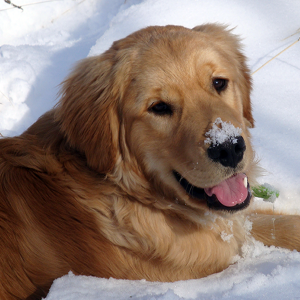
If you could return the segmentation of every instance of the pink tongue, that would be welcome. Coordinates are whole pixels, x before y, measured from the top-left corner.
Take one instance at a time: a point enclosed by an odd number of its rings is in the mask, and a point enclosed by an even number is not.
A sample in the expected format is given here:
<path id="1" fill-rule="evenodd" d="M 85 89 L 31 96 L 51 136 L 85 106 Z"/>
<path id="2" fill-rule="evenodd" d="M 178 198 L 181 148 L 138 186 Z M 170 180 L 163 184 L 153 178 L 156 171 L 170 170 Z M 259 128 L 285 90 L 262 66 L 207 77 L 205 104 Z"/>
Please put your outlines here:
<path id="1" fill-rule="evenodd" d="M 246 200 L 248 194 L 248 190 L 247 189 L 244 185 L 244 179 L 247 175 L 240 173 L 236 175 L 235 175 L 215 186 L 211 188 L 204 188 L 205 192 L 208 196 L 212 196 L 214 193 L 217 198 L 219 202 L 225 206 L 230 207 L 234 206 L 243 202 Z"/>

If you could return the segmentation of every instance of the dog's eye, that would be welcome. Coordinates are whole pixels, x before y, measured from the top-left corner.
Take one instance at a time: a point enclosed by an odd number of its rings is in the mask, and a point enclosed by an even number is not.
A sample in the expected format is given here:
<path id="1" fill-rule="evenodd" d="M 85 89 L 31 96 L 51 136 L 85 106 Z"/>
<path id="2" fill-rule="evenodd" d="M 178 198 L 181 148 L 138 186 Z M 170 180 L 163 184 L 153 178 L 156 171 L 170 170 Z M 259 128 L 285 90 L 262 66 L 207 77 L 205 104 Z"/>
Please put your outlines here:
<path id="1" fill-rule="evenodd" d="M 215 89 L 219 94 L 226 89 L 228 84 L 228 80 L 226 79 L 220 78 L 217 78 L 213 79 L 213 86 Z"/>
<path id="2" fill-rule="evenodd" d="M 150 106 L 149 111 L 150 112 L 154 113 L 158 115 L 172 115 L 173 111 L 171 106 L 166 103 L 162 101 L 160 102 L 154 103 Z"/>

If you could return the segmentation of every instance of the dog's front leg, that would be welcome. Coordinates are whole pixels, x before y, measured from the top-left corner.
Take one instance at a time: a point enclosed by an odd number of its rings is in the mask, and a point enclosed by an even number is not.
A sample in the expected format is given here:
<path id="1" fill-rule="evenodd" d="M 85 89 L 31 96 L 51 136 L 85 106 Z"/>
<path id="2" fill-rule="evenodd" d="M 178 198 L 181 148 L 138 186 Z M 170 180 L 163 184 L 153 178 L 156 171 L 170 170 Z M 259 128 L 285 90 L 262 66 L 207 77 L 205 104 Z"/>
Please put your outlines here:
<path id="1" fill-rule="evenodd" d="M 268 246 L 273 245 L 277 247 L 287 248 L 287 249 L 300 251 L 300 216 L 292 215 L 282 215 L 270 214 L 256 213 L 249 216 L 250 221 L 252 221 L 252 229 L 251 233 L 254 238 Z"/>

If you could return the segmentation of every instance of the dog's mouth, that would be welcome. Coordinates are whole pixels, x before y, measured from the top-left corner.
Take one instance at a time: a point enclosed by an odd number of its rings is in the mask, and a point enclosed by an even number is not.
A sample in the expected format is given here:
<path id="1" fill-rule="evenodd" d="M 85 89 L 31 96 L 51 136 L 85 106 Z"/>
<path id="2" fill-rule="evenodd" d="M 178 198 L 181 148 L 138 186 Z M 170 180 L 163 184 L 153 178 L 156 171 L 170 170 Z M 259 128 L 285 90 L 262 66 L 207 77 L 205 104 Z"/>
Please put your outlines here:
<path id="1" fill-rule="evenodd" d="M 241 210 L 247 207 L 250 203 L 251 197 L 252 197 L 249 184 L 247 178 L 246 174 L 240 173 L 236 174 L 229 178 L 223 181 L 217 185 L 209 188 L 200 188 L 195 186 L 190 183 L 176 171 L 173 171 L 174 176 L 179 183 L 192 198 L 199 200 L 206 200 L 208 207 L 215 210 L 236 211 Z"/>

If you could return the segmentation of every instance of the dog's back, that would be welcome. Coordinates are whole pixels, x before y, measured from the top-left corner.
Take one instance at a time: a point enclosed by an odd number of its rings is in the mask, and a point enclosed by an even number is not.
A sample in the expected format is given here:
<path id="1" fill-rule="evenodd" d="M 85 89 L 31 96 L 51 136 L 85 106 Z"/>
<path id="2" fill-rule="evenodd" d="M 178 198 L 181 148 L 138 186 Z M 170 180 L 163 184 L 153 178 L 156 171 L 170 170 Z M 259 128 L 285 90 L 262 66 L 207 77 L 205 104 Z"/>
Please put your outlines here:
<path id="1" fill-rule="evenodd" d="M 96 221 L 88 206 L 84 206 L 78 199 L 89 190 L 88 184 L 94 184 L 92 177 L 84 173 L 84 161 L 80 156 L 65 147 L 62 136 L 58 133 L 56 125 L 53 121 L 53 115 L 51 111 L 44 116 L 26 132 L 19 137 L 7 138 L 0 139 L 0 246 L 1 250 L 0 261 L 0 299 L 23 299 L 27 297 L 35 299 L 45 296 L 53 280 L 67 273 L 71 270 L 75 273 L 108 277 L 111 273 L 105 266 L 113 263 L 109 256 L 113 254 L 113 250 L 100 234 Z M 76 180 L 81 182 L 80 186 L 75 185 Z"/>

